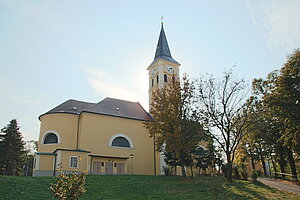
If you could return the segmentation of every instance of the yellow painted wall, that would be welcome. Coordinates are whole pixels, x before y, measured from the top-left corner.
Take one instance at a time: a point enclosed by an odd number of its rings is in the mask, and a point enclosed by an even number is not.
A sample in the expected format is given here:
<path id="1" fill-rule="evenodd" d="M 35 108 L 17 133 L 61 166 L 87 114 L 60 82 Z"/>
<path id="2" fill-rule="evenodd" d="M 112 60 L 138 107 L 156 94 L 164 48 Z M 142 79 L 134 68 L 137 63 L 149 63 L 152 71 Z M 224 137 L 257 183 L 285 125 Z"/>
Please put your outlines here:
<path id="1" fill-rule="evenodd" d="M 67 151 L 60 150 L 58 151 L 57 152 L 58 156 L 57 157 L 57 168 L 59 168 L 59 167 L 64 171 L 71 171 L 73 170 L 80 171 L 89 170 L 87 169 L 88 159 L 88 153 L 83 152 Z M 77 156 L 78 158 L 78 167 L 76 168 L 70 167 L 70 162 L 71 156 Z M 60 155 L 60 159 L 59 157 Z"/>
<path id="2" fill-rule="evenodd" d="M 41 116 L 40 121 L 41 119 L 40 133 L 39 138 L 38 151 L 41 152 L 53 152 L 55 149 L 60 148 L 74 149 L 76 144 L 76 140 L 77 124 L 78 115 L 59 113 L 57 114 L 48 114 Z M 45 133 L 50 130 L 52 130 L 58 132 L 61 142 L 58 144 L 42 144 L 42 140 L 44 136 Z"/>
<path id="3" fill-rule="evenodd" d="M 134 155 L 133 160 L 133 164 L 134 174 L 153 174 L 154 167 L 153 160 L 153 140 L 149 136 L 148 132 L 143 126 L 142 121 L 128 119 L 94 114 L 88 113 L 83 113 L 81 116 L 80 123 L 79 148 L 87 150 L 92 152 L 91 154 L 106 156 L 126 157 L 130 157 L 130 153 Z M 133 142 L 134 147 L 133 149 L 123 148 L 110 147 L 109 142 L 110 138 L 116 134 L 123 134 L 128 136 Z M 128 169 L 131 169 L 131 162 L 127 161 L 127 171 L 128 175 L 130 173 Z"/>
<path id="4" fill-rule="evenodd" d="M 54 157 L 56 156 L 50 155 L 39 155 L 39 170 L 53 170 L 54 168 Z"/>

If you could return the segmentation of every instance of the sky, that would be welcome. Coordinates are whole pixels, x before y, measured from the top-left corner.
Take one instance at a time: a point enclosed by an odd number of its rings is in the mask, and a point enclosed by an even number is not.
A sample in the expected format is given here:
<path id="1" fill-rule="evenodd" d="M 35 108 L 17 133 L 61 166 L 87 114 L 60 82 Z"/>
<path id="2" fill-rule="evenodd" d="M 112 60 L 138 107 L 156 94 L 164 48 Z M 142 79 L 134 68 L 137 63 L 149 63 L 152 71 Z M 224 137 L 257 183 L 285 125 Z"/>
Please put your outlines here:
<path id="1" fill-rule="evenodd" d="M 250 85 L 253 78 L 266 77 L 268 73 L 274 70 L 279 70 L 286 61 L 287 55 L 300 46 L 300 0 L 227 0 L 221 1 L 183 0 L 153 0 L 149 1 L 133 0 L 88 0 L 84 1 L 72 0 L 25 0 L 0 0 L 0 128 L 4 127 L 13 119 L 17 119 L 25 140 L 38 140 L 40 122 L 37 117 L 69 99 L 73 99 L 96 103 L 107 97 L 117 98 L 141 103 L 144 108 L 148 110 L 148 75 L 147 68 L 153 60 L 161 25 L 161 16 L 164 16 L 164 27 L 173 58 L 181 64 L 181 73 L 187 73 L 192 78 L 207 73 L 220 77 L 225 70 L 235 66 L 235 76 L 246 79 Z"/>

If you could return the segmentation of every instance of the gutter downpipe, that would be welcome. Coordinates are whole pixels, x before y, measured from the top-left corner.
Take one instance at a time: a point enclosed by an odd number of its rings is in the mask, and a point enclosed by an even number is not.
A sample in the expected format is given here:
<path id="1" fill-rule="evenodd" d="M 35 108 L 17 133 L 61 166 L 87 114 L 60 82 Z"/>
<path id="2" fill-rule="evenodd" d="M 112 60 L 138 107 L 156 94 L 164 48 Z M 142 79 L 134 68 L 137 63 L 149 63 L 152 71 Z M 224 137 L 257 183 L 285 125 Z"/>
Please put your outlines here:
<path id="1" fill-rule="evenodd" d="M 78 150 L 79 142 L 79 125 L 81 113 L 78 115 L 77 126 L 76 140 L 76 150 Z"/>
<path id="2" fill-rule="evenodd" d="M 53 172 L 53 176 L 55 176 L 56 172 L 56 159 L 57 155 L 58 154 L 54 155 L 54 163 Z"/>
<path id="3" fill-rule="evenodd" d="M 154 134 L 154 174 L 156 177 L 156 141 L 155 143 L 156 138 Z"/>

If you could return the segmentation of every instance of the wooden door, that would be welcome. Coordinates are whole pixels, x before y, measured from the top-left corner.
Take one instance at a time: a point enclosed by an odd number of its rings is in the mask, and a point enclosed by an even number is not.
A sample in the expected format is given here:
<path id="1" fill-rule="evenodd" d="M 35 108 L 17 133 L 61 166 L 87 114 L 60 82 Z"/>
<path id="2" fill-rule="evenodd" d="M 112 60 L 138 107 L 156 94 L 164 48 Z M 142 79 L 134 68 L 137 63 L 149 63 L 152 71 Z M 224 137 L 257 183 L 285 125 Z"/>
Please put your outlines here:
<path id="1" fill-rule="evenodd" d="M 93 164 L 93 174 L 101 174 L 101 162 L 99 161 L 94 161 Z"/>
<path id="2" fill-rule="evenodd" d="M 111 162 L 106 162 L 105 165 L 105 174 L 113 174 L 113 163 Z"/>
<path id="3" fill-rule="evenodd" d="M 117 174 L 125 174 L 125 163 L 117 163 Z"/>

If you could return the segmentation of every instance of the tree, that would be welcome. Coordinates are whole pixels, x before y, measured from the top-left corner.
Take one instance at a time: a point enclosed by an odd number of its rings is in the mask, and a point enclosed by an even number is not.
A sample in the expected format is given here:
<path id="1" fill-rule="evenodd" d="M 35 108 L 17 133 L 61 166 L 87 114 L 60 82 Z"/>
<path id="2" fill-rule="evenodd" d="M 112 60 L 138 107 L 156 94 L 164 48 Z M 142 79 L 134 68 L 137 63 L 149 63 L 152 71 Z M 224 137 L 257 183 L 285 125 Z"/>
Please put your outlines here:
<path id="1" fill-rule="evenodd" d="M 259 78 L 253 80 L 252 85 L 254 96 L 255 101 L 253 101 L 250 117 L 247 137 L 251 137 L 255 144 L 260 144 L 260 150 L 268 151 L 269 157 L 273 165 L 274 171 L 277 172 L 275 161 L 277 161 L 279 165 L 282 176 L 284 178 L 285 169 L 286 163 L 285 159 L 286 155 L 286 149 L 283 142 L 282 137 L 282 130 L 284 130 L 284 125 L 281 119 L 275 115 L 273 108 L 269 106 L 268 101 L 266 101 L 266 97 L 272 94 L 276 90 L 277 84 L 276 84 L 279 74 L 279 72 L 275 70 L 268 74 L 266 79 Z M 274 176 L 277 176 L 276 172 Z"/>
<path id="2" fill-rule="evenodd" d="M 234 159 L 236 149 L 241 139 L 243 138 L 247 120 L 247 110 L 249 104 L 245 103 L 247 93 L 245 81 L 242 79 L 236 81 L 233 77 L 232 70 L 224 72 L 223 80 L 219 82 L 209 76 L 198 79 L 197 83 L 198 87 L 197 90 L 198 94 L 197 98 L 199 110 L 199 114 L 213 134 L 211 135 L 217 142 L 226 154 L 227 164 L 227 180 L 232 182 L 232 163 Z"/>
<path id="3" fill-rule="evenodd" d="M 193 152 L 198 144 L 204 137 L 205 132 L 199 122 L 193 106 L 194 88 L 193 83 L 190 82 L 185 75 L 181 84 L 178 79 L 168 84 L 163 88 L 158 89 L 153 94 L 153 102 L 151 106 L 150 112 L 154 120 L 143 123 L 150 133 L 150 137 L 153 137 L 155 141 L 157 151 L 165 151 L 172 154 L 172 160 L 178 160 L 180 167 L 181 165 L 182 176 L 186 176 L 185 168 L 191 164 L 190 159 L 191 152 Z"/>
<path id="4" fill-rule="evenodd" d="M 292 174 L 294 179 L 297 180 L 297 174 L 294 157 L 294 152 L 300 153 L 300 121 L 299 117 L 300 113 L 300 108 L 299 104 L 300 98 L 300 51 L 298 48 L 294 53 L 289 56 L 287 61 L 281 69 L 276 75 L 273 79 L 268 78 L 265 82 L 273 87 L 264 93 L 263 99 L 264 103 L 269 109 L 272 113 L 272 114 L 282 125 L 280 128 L 280 132 L 281 136 L 279 142 L 283 143 Z"/>
<path id="5" fill-rule="evenodd" d="M 300 153 L 300 105 L 300 50 L 298 49 L 288 56 L 288 60 L 281 69 L 275 83 L 277 87 L 269 95 L 265 96 L 265 100 L 270 107 L 274 110 L 274 114 L 282 120 L 284 124 L 285 128 L 284 133 L 283 131 L 285 145 L 289 147 L 299 153 Z"/>
<path id="6" fill-rule="evenodd" d="M 24 162 L 25 154 L 24 146 L 25 144 L 19 131 L 17 120 L 14 119 L 9 122 L 11 123 L 2 129 L 1 130 L 2 133 L 0 137 L 0 164 L 4 175 L 20 175 Z"/>

